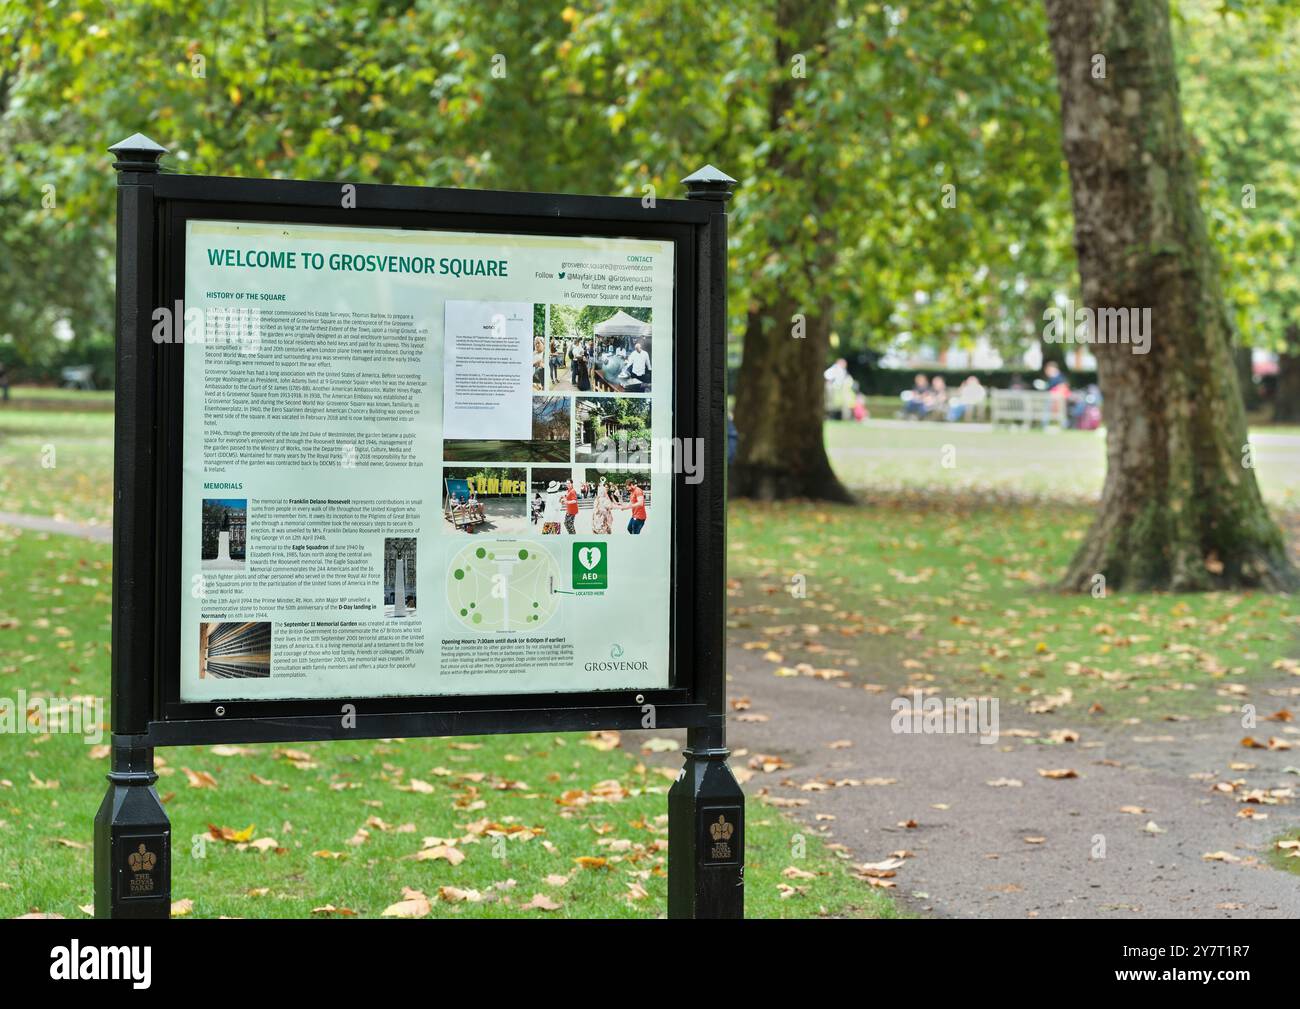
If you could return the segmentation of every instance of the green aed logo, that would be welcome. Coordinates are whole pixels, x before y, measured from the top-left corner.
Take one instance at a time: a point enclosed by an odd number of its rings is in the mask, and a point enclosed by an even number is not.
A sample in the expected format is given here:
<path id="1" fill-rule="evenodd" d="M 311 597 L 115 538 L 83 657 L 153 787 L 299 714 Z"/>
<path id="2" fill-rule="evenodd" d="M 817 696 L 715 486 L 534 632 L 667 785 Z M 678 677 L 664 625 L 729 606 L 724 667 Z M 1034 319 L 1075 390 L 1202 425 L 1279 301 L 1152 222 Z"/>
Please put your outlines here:
<path id="1" fill-rule="evenodd" d="M 591 542 L 575 542 L 573 545 L 572 582 L 574 590 L 603 590 L 608 588 L 607 544 Z"/>

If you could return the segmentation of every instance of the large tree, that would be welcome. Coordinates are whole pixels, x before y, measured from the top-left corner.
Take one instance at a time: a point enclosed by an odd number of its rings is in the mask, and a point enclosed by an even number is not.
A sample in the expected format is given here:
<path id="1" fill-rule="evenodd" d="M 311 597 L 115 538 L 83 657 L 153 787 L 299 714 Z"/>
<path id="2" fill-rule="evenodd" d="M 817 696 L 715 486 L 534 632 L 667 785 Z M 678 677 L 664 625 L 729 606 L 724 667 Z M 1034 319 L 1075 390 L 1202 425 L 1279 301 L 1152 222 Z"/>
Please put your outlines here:
<path id="1" fill-rule="evenodd" d="M 918 343 L 965 344 L 994 330 L 1010 295 L 1041 262 L 1057 231 L 1043 225 L 1064 202 L 1058 159 L 1042 156 L 1056 129 L 1041 10 L 1021 3 L 938 0 L 915 6 L 868 4 L 831 0 L 776 0 L 770 6 L 770 30 L 754 34 L 761 75 L 739 100 L 753 103 L 762 140 L 741 160 L 744 185 L 737 197 L 738 262 L 744 339 L 734 414 L 740 438 L 731 476 L 732 493 L 765 499 L 799 497 L 844 499 L 848 496 L 830 466 L 823 439 L 823 373 L 830 358 L 867 345 L 880 347 L 901 334 Z"/>
<path id="2" fill-rule="evenodd" d="M 1101 574 L 1110 586 L 1183 591 L 1241 585 L 1287 590 L 1300 582 L 1287 558 L 1282 536 L 1264 506 L 1256 480 L 1232 358 L 1232 328 L 1198 195 L 1199 175 L 1183 122 L 1167 0 L 1046 0 L 1051 42 L 1057 68 L 1064 152 L 1069 168 L 1083 304 L 1094 309 L 1150 309 L 1150 352 L 1138 354 L 1131 343 L 1094 344 L 1107 413 L 1108 469 L 1099 511 L 1065 578 L 1067 587 L 1090 588 Z"/>
<path id="3" fill-rule="evenodd" d="M 819 169 L 818 156 L 823 146 L 809 142 L 809 125 L 799 113 L 798 92 L 801 78 L 792 72 L 792 61 L 800 57 L 823 58 L 835 23 L 835 0 L 776 0 L 773 63 L 766 100 L 768 151 L 759 170 L 782 191 L 793 182 L 803 192 L 789 195 L 805 213 L 772 213 L 766 221 L 774 254 L 788 261 L 782 283 L 752 299 L 746 314 L 743 358 L 736 395 L 735 423 L 742 435 L 731 474 L 731 491 L 736 495 L 769 499 L 801 496 L 846 501 L 854 500 L 832 471 L 823 438 L 824 396 L 823 372 L 830 345 L 833 303 L 827 285 L 805 282 L 832 273 L 840 236 L 828 225 L 835 195 L 831 174 Z"/>

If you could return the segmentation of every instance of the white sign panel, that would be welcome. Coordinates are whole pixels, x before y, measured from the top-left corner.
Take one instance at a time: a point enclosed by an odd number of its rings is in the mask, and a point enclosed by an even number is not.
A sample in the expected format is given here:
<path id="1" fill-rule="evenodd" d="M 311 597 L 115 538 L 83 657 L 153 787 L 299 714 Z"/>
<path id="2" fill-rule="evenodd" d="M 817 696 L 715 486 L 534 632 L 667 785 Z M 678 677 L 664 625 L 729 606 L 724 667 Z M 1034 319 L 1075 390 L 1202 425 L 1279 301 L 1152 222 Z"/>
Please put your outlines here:
<path id="1" fill-rule="evenodd" d="M 674 249 L 671 242 L 204 221 L 187 224 L 185 303 L 155 317 L 155 340 L 184 340 L 181 700 L 192 701 L 518 693 L 666 687 L 669 682 L 671 464 L 672 382 Z"/>

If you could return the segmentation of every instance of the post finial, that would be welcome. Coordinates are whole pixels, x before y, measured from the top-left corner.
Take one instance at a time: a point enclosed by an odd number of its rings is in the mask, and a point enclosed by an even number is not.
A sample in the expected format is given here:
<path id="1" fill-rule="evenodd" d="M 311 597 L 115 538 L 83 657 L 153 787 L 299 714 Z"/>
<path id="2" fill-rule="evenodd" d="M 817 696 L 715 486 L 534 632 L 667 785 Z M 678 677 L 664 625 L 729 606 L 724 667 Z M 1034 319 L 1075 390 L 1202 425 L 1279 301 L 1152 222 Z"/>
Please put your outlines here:
<path id="1" fill-rule="evenodd" d="M 706 165 L 680 181 L 687 187 L 687 198 L 695 200 L 709 200 L 724 203 L 729 200 L 738 184 L 736 180 L 710 164 Z"/>
<path id="2" fill-rule="evenodd" d="M 112 167 L 119 172 L 159 172 L 159 160 L 168 150 L 141 133 L 136 133 L 107 149 L 118 158 Z"/>

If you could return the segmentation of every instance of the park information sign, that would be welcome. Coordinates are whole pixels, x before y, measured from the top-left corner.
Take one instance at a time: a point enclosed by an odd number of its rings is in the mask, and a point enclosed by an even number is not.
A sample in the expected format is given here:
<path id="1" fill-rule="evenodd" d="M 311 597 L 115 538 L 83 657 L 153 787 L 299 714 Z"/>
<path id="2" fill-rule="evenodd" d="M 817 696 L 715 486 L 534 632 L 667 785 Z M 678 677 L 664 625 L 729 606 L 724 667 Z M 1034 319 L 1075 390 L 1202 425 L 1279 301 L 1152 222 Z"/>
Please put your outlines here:
<path id="1" fill-rule="evenodd" d="M 670 685 L 673 465 L 674 245 L 665 241 L 189 220 L 185 232 L 184 414 L 181 549 L 180 697 L 182 701 L 488 694 L 666 688 Z"/>
<path id="2" fill-rule="evenodd" d="M 118 192 L 112 743 L 111 783 L 96 820 L 96 915 L 167 917 L 171 890 L 170 823 L 154 788 L 155 746 L 605 729 L 687 729 L 684 769 L 669 793 L 669 916 L 739 918 L 743 909 L 744 799 L 725 761 L 726 206 L 736 183 L 710 166 L 686 178 L 688 200 L 571 196 L 175 175 L 160 170 L 164 148 L 138 134 L 115 146 Z"/>

